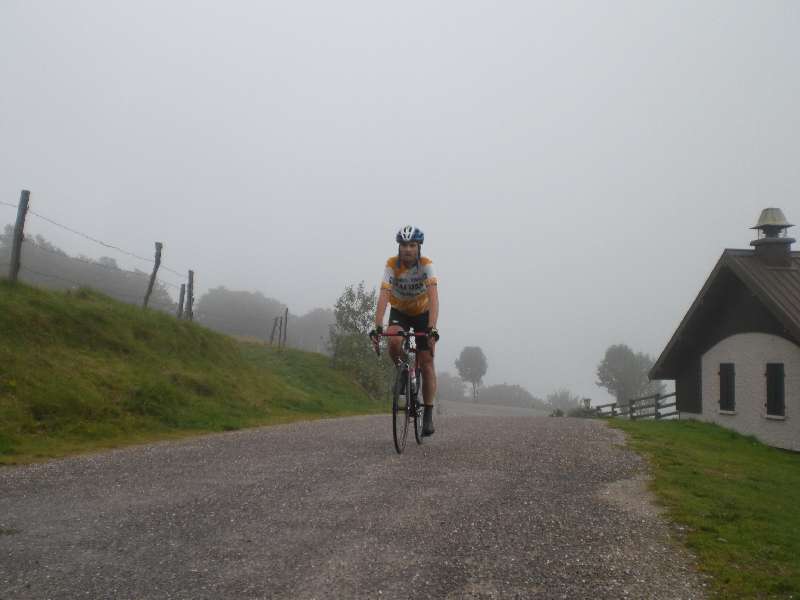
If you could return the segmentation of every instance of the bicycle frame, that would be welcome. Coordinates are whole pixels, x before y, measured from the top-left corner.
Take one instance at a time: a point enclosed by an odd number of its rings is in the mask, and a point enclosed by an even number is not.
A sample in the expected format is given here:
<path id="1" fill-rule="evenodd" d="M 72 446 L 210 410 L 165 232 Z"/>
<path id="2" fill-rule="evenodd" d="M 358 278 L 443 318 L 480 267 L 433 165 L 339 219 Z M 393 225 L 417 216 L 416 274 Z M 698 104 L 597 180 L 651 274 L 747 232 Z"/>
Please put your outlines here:
<path id="1" fill-rule="evenodd" d="M 416 333 L 412 329 L 407 332 L 387 333 L 378 334 L 377 339 L 373 339 L 376 353 L 380 355 L 379 337 L 404 337 L 402 345 L 403 357 L 398 358 L 396 362 L 397 373 L 392 394 L 393 435 L 396 451 L 402 455 L 405 445 L 409 422 L 413 422 L 415 438 L 418 444 L 422 443 L 422 428 L 423 408 L 422 391 L 420 383 L 421 372 L 416 344 L 416 337 L 427 337 L 427 333 Z M 397 421 L 400 414 L 398 400 L 401 394 L 405 395 L 404 405 L 402 409 L 402 421 Z M 413 353 L 413 361 L 409 358 Z M 402 393 L 400 385 L 404 386 Z"/>
<path id="2" fill-rule="evenodd" d="M 410 353 L 414 353 L 414 370 L 413 375 L 416 375 L 416 371 L 419 370 L 419 362 L 418 353 L 416 347 L 416 338 L 428 337 L 428 334 L 423 332 L 416 332 L 412 329 L 408 332 L 404 331 L 400 331 L 396 333 L 384 333 L 378 334 L 378 338 L 387 337 L 400 337 L 404 338 L 402 349 L 407 357 Z M 406 361 L 402 361 L 400 362 L 410 369 L 411 365 Z M 380 346 L 376 344 L 376 353 L 380 356 Z"/>
<path id="3" fill-rule="evenodd" d="M 400 337 L 404 338 L 402 349 L 406 356 L 412 353 L 414 354 L 413 369 L 408 360 L 400 360 L 396 366 L 401 366 L 410 370 L 412 378 L 416 378 L 417 374 L 420 370 L 419 357 L 416 346 L 416 338 L 426 338 L 430 336 L 425 332 L 415 332 L 412 327 L 408 332 L 402 330 L 395 333 L 384 333 L 378 334 L 378 339 L 385 337 Z M 380 356 L 380 346 L 378 341 L 375 346 L 376 353 Z M 421 394 L 423 390 L 419 389 L 416 393 Z"/>

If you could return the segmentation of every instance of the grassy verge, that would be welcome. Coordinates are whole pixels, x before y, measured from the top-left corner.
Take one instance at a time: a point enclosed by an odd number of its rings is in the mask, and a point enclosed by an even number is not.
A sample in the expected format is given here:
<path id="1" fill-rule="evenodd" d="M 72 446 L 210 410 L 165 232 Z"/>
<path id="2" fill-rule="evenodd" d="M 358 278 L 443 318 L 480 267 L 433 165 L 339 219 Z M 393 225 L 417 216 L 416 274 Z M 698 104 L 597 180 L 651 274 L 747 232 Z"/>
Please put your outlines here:
<path id="1" fill-rule="evenodd" d="M 614 420 L 611 424 L 627 432 L 634 448 L 646 455 L 654 466 L 654 490 L 667 509 L 670 519 L 687 527 L 687 543 L 699 559 L 701 569 L 713 576 L 714 590 L 718 598 L 800 598 L 800 455 L 768 447 L 755 440 L 715 425 L 691 421 L 651 422 Z"/>
<path id="2" fill-rule="evenodd" d="M 381 412 L 386 404 L 374 401 L 345 374 L 329 368 L 326 356 L 290 350 L 278 351 L 261 345 L 241 342 L 169 316 L 127 305 L 90 291 L 59 293 L 0 282 L 0 464 L 22 463 L 96 449 L 167 438 L 320 417 Z"/>

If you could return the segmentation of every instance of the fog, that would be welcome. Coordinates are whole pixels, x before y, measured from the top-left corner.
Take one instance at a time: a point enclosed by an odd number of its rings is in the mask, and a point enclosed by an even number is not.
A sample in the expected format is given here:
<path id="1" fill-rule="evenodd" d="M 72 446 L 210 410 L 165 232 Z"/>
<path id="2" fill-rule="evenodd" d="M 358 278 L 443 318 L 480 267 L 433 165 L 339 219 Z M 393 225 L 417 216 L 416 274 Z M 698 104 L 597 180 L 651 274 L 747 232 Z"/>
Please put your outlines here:
<path id="1" fill-rule="evenodd" d="M 793 2 L 377 2 L 2 1 L 0 11 L 0 201 L 16 204 L 21 189 L 31 189 L 31 208 L 44 216 L 138 254 L 151 256 L 155 240 L 164 242 L 164 264 L 180 272 L 194 268 L 200 293 L 215 286 L 262 292 L 288 304 L 294 314 L 332 305 L 345 286 L 363 280 L 377 286 L 397 228 L 410 222 L 426 231 L 425 253 L 437 266 L 441 306 L 437 369 L 455 372 L 453 362 L 465 345 L 480 345 L 488 358 L 487 383 L 518 383 L 540 397 L 560 386 L 600 403 L 609 396 L 595 385 L 595 370 L 609 344 L 626 343 L 635 350 L 658 356 L 725 247 L 748 247 L 761 208 L 779 206 L 791 222 L 800 219 L 800 118 L 800 4 Z M 114 256 L 125 267 L 147 267 L 32 216 L 27 227 L 71 253 Z M 0 205 L 0 226 L 14 221 L 15 209 Z"/>

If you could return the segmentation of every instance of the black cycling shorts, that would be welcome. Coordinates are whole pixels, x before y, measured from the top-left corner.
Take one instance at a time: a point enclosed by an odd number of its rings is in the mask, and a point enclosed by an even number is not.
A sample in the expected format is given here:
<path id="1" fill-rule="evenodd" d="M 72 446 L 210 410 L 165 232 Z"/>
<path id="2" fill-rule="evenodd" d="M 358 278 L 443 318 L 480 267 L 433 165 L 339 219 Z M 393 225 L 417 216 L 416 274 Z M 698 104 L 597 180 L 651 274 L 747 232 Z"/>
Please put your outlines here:
<path id="1" fill-rule="evenodd" d="M 404 331 L 408 331 L 413 327 L 415 332 L 427 332 L 429 319 L 429 311 L 416 316 L 411 316 L 401 312 L 392 306 L 389 316 L 389 326 L 399 325 Z M 429 350 L 427 337 L 418 337 L 416 340 L 417 349 L 421 351 Z"/>

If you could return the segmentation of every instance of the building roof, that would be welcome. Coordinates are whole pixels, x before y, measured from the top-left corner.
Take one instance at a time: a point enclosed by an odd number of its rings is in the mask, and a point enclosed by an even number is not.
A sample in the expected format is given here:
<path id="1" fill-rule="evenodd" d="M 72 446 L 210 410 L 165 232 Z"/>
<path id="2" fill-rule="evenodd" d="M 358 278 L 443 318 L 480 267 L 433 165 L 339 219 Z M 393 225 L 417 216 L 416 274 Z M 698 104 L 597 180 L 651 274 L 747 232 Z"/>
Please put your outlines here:
<path id="1" fill-rule="evenodd" d="M 698 324 L 702 317 L 699 309 L 713 292 L 716 283 L 729 272 L 739 279 L 784 328 L 789 336 L 800 344 L 800 252 L 791 252 L 791 267 L 774 267 L 768 265 L 756 256 L 754 250 L 726 249 L 720 258 L 694 301 L 665 348 L 649 373 L 651 379 L 665 379 L 665 364 L 672 359 L 674 354 L 681 351 L 681 340 L 687 337 Z"/>

